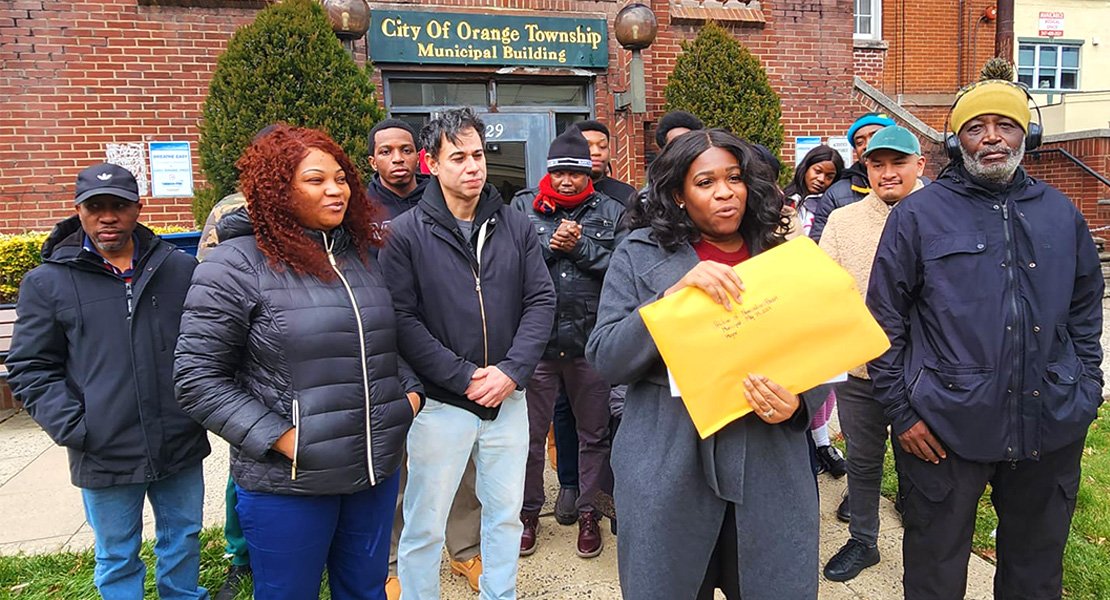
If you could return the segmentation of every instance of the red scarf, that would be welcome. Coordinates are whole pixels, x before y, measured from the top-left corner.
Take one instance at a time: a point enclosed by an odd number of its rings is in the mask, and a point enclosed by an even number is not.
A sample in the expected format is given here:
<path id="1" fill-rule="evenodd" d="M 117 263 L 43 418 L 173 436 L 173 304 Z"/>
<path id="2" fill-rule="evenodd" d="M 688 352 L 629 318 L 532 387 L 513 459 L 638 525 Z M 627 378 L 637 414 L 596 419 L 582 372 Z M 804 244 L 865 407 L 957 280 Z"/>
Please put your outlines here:
<path id="1" fill-rule="evenodd" d="M 550 174 L 546 174 L 539 182 L 539 189 L 532 207 L 539 213 L 546 215 L 553 214 L 558 207 L 568 211 L 576 208 L 595 192 L 592 180 L 588 180 L 588 184 L 585 190 L 575 195 L 568 196 L 560 194 L 552 187 Z"/>

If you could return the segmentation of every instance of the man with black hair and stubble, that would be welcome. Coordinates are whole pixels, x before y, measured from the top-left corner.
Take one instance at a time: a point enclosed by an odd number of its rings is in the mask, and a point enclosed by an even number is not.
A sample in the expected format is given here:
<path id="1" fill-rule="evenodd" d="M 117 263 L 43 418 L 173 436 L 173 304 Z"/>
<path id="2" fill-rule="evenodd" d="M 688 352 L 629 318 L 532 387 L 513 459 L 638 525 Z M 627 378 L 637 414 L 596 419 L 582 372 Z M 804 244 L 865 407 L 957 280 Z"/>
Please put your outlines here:
<path id="1" fill-rule="evenodd" d="M 392 221 L 418 204 L 430 180 L 430 176 L 419 173 L 419 142 L 417 134 L 410 124 L 398 119 L 385 119 L 377 124 L 370 132 L 370 163 L 374 172 L 367 187 L 369 195 L 389 210 L 383 221 L 387 228 Z M 452 573 L 465 577 L 472 590 L 478 591 L 482 565 L 479 552 L 481 507 L 475 492 L 475 466 L 469 461 L 449 513 L 445 537 Z M 397 549 L 404 524 L 403 505 L 407 476 L 406 464 L 402 463 L 400 487 L 392 530 L 388 580 L 386 584 L 387 600 L 398 600 L 402 594 L 397 571 L 398 562 Z"/>
<path id="2" fill-rule="evenodd" d="M 483 566 L 479 594 L 485 600 L 515 599 L 525 473 L 529 439 L 528 411 L 523 391 L 548 342 L 555 313 L 555 292 L 537 235 L 527 216 L 509 207 L 487 179 L 483 123 L 471 109 L 447 110 L 426 125 L 421 136 L 432 176 L 417 206 L 392 221 L 388 243 L 381 251 L 380 261 L 393 297 L 401 353 L 425 386 L 428 398 L 412 425 L 407 441 L 408 477 L 403 505 L 405 521 L 398 548 L 398 571 L 405 600 L 437 600 L 440 596 L 439 568 L 449 510 L 471 456 L 477 466 L 476 493 L 482 504 L 481 551 Z"/>

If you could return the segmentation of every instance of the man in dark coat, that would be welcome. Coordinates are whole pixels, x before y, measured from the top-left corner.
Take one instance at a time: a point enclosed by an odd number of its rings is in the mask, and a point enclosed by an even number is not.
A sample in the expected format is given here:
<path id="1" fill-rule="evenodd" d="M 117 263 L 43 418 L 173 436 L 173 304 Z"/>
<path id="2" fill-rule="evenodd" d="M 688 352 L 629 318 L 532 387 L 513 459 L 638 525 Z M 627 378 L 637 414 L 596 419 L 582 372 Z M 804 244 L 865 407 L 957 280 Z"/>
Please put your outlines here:
<path id="1" fill-rule="evenodd" d="M 595 120 L 586 120 L 574 124 L 588 142 L 591 165 L 590 176 L 595 190 L 626 205 L 633 200 L 636 189 L 630 185 L 609 176 L 611 165 L 610 133 L 608 127 L 599 121 Z"/>
<path id="2" fill-rule="evenodd" d="M 439 567 L 448 512 L 468 462 L 473 454 L 477 469 L 477 494 L 482 503 L 482 598 L 515 599 L 518 547 L 522 529 L 520 519 L 528 441 L 528 414 L 523 391 L 550 337 L 556 299 L 537 236 L 527 217 L 505 205 L 496 189 L 486 182 L 483 122 L 469 109 L 447 110 L 425 127 L 422 137 L 432 178 L 418 206 L 391 222 L 389 241 L 379 254 L 397 313 L 399 349 L 423 383 L 428 397 L 408 436 L 408 478 L 404 502 L 405 525 L 399 545 L 399 575 L 405 598 L 420 600 L 439 598 Z"/>
<path id="3" fill-rule="evenodd" d="M 573 416 L 576 447 L 560 456 L 574 455 L 576 488 L 580 489 L 574 512 L 579 524 L 577 554 L 584 558 L 596 557 L 603 550 L 595 502 L 609 458 L 610 387 L 584 358 L 586 341 L 595 324 L 602 282 L 611 254 L 623 235 L 620 225 L 624 213 L 623 204 L 595 190 L 592 178 L 592 146 L 578 128 L 569 128 L 552 142 L 548 155 L 548 173 L 536 188 L 519 191 L 511 205 L 528 216 L 536 230 L 557 295 L 556 316 L 547 347 L 527 390 L 530 439 L 524 503 L 520 518 L 525 526 L 521 541 L 521 555 L 531 555 L 536 549 L 540 510 L 545 502 L 543 475 L 546 441 L 558 397 L 563 389 Z"/>
<path id="4" fill-rule="evenodd" d="M 905 199 L 891 213 L 878 246 L 866 302 L 892 341 L 890 350 L 870 364 L 876 400 L 883 404 L 899 443 L 895 447 L 904 511 L 904 592 L 909 600 L 963 597 L 977 505 L 987 483 L 998 516 L 996 598 L 1060 598 L 1062 591 L 1062 559 L 1080 479 L 1080 464 L 1086 433 L 1102 401 L 1101 345 L 1103 280 L 1099 260 L 1087 223 L 1071 201 L 1055 189 L 1029 176 L 1020 165 L 1031 129 L 1027 93 L 1010 81 L 986 80 L 962 91 L 951 113 L 953 161 L 935 182 Z"/>
<path id="5" fill-rule="evenodd" d="M 197 261 L 158 238 L 138 221 L 141 208 L 136 180 L 126 168 L 99 163 L 80 172 L 76 188 L 76 215 L 57 224 L 42 248 L 43 264 L 27 273 L 21 285 L 8 365 L 13 392 L 52 439 L 68 449 L 72 484 L 81 488 L 87 519 L 94 532 L 96 551 L 95 584 L 104 599 L 143 598 L 145 566 L 140 556 L 144 497 L 153 505 L 156 523 L 157 588 L 162 598 L 208 598 L 208 592 L 198 584 L 203 493 L 202 459 L 211 451 L 204 430 L 178 407 L 172 377 L 174 347 L 185 296 Z"/>
<path id="6" fill-rule="evenodd" d="M 370 164 L 374 171 L 368 185 L 368 192 L 371 198 L 383 205 L 389 213 L 383 217 L 386 227 L 395 218 L 417 206 L 431 177 L 419 173 L 419 149 L 417 135 L 411 125 L 398 119 L 384 119 L 371 130 Z M 446 542 L 452 572 L 466 577 L 471 588 L 477 592 L 482 566 L 480 555 L 480 529 L 481 507 L 475 492 L 475 468 L 472 461 L 468 464 L 449 514 L 446 532 Z M 407 468 L 402 463 L 400 489 L 397 500 L 391 540 L 389 571 L 386 587 L 388 600 L 398 600 L 401 594 L 400 584 L 397 575 L 397 548 L 404 524 L 403 513 L 404 492 L 407 481 Z"/>

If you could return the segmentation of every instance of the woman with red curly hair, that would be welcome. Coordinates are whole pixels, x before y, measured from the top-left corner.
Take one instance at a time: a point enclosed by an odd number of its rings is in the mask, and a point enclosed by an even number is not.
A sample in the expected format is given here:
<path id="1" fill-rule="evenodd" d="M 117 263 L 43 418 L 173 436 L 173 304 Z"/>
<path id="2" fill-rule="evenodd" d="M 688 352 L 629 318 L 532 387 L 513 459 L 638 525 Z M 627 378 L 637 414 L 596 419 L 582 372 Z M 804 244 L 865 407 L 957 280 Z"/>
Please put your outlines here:
<path id="1" fill-rule="evenodd" d="M 219 243 L 196 272 L 186 302 L 176 351 L 175 378 L 178 401 L 191 416 L 231 444 L 231 470 L 238 493 L 237 509 L 249 550 L 256 600 L 318 598 L 323 569 L 327 568 L 332 599 L 384 599 L 392 518 L 398 489 L 398 470 L 407 431 L 423 399 L 419 382 L 397 353 L 393 305 L 372 251 L 382 243 L 382 232 L 354 165 L 337 144 L 321 132 L 280 125 L 247 149 L 237 164 L 247 207 L 220 220 Z"/>

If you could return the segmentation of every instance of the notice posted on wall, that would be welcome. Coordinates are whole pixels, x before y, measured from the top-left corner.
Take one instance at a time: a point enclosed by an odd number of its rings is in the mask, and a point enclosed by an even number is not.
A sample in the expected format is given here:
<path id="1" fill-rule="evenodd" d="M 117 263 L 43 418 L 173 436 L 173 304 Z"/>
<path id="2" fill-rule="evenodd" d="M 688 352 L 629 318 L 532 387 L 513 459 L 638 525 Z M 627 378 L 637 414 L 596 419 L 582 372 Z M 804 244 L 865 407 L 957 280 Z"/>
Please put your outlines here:
<path id="1" fill-rule="evenodd" d="M 828 145 L 840 154 L 846 167 L 854 162 L 853 157 L 853 149 L 847 137 L 836 137 L 832 136 L 828 138 Z"/>
<path id="2" fill-rule="evenodd" d="M 190 146 L 188 142 L 149 142 L 150 176 L 153 197 L 193 197 L 193 184 L 192 167 Z"/>
<path id="3" fill-rule="evenodd" d="M 801 136 L 795 138 L 795 168 L 798 167 L 807 153 L 821 144 L 822 140 L 821 136 Z"/>

